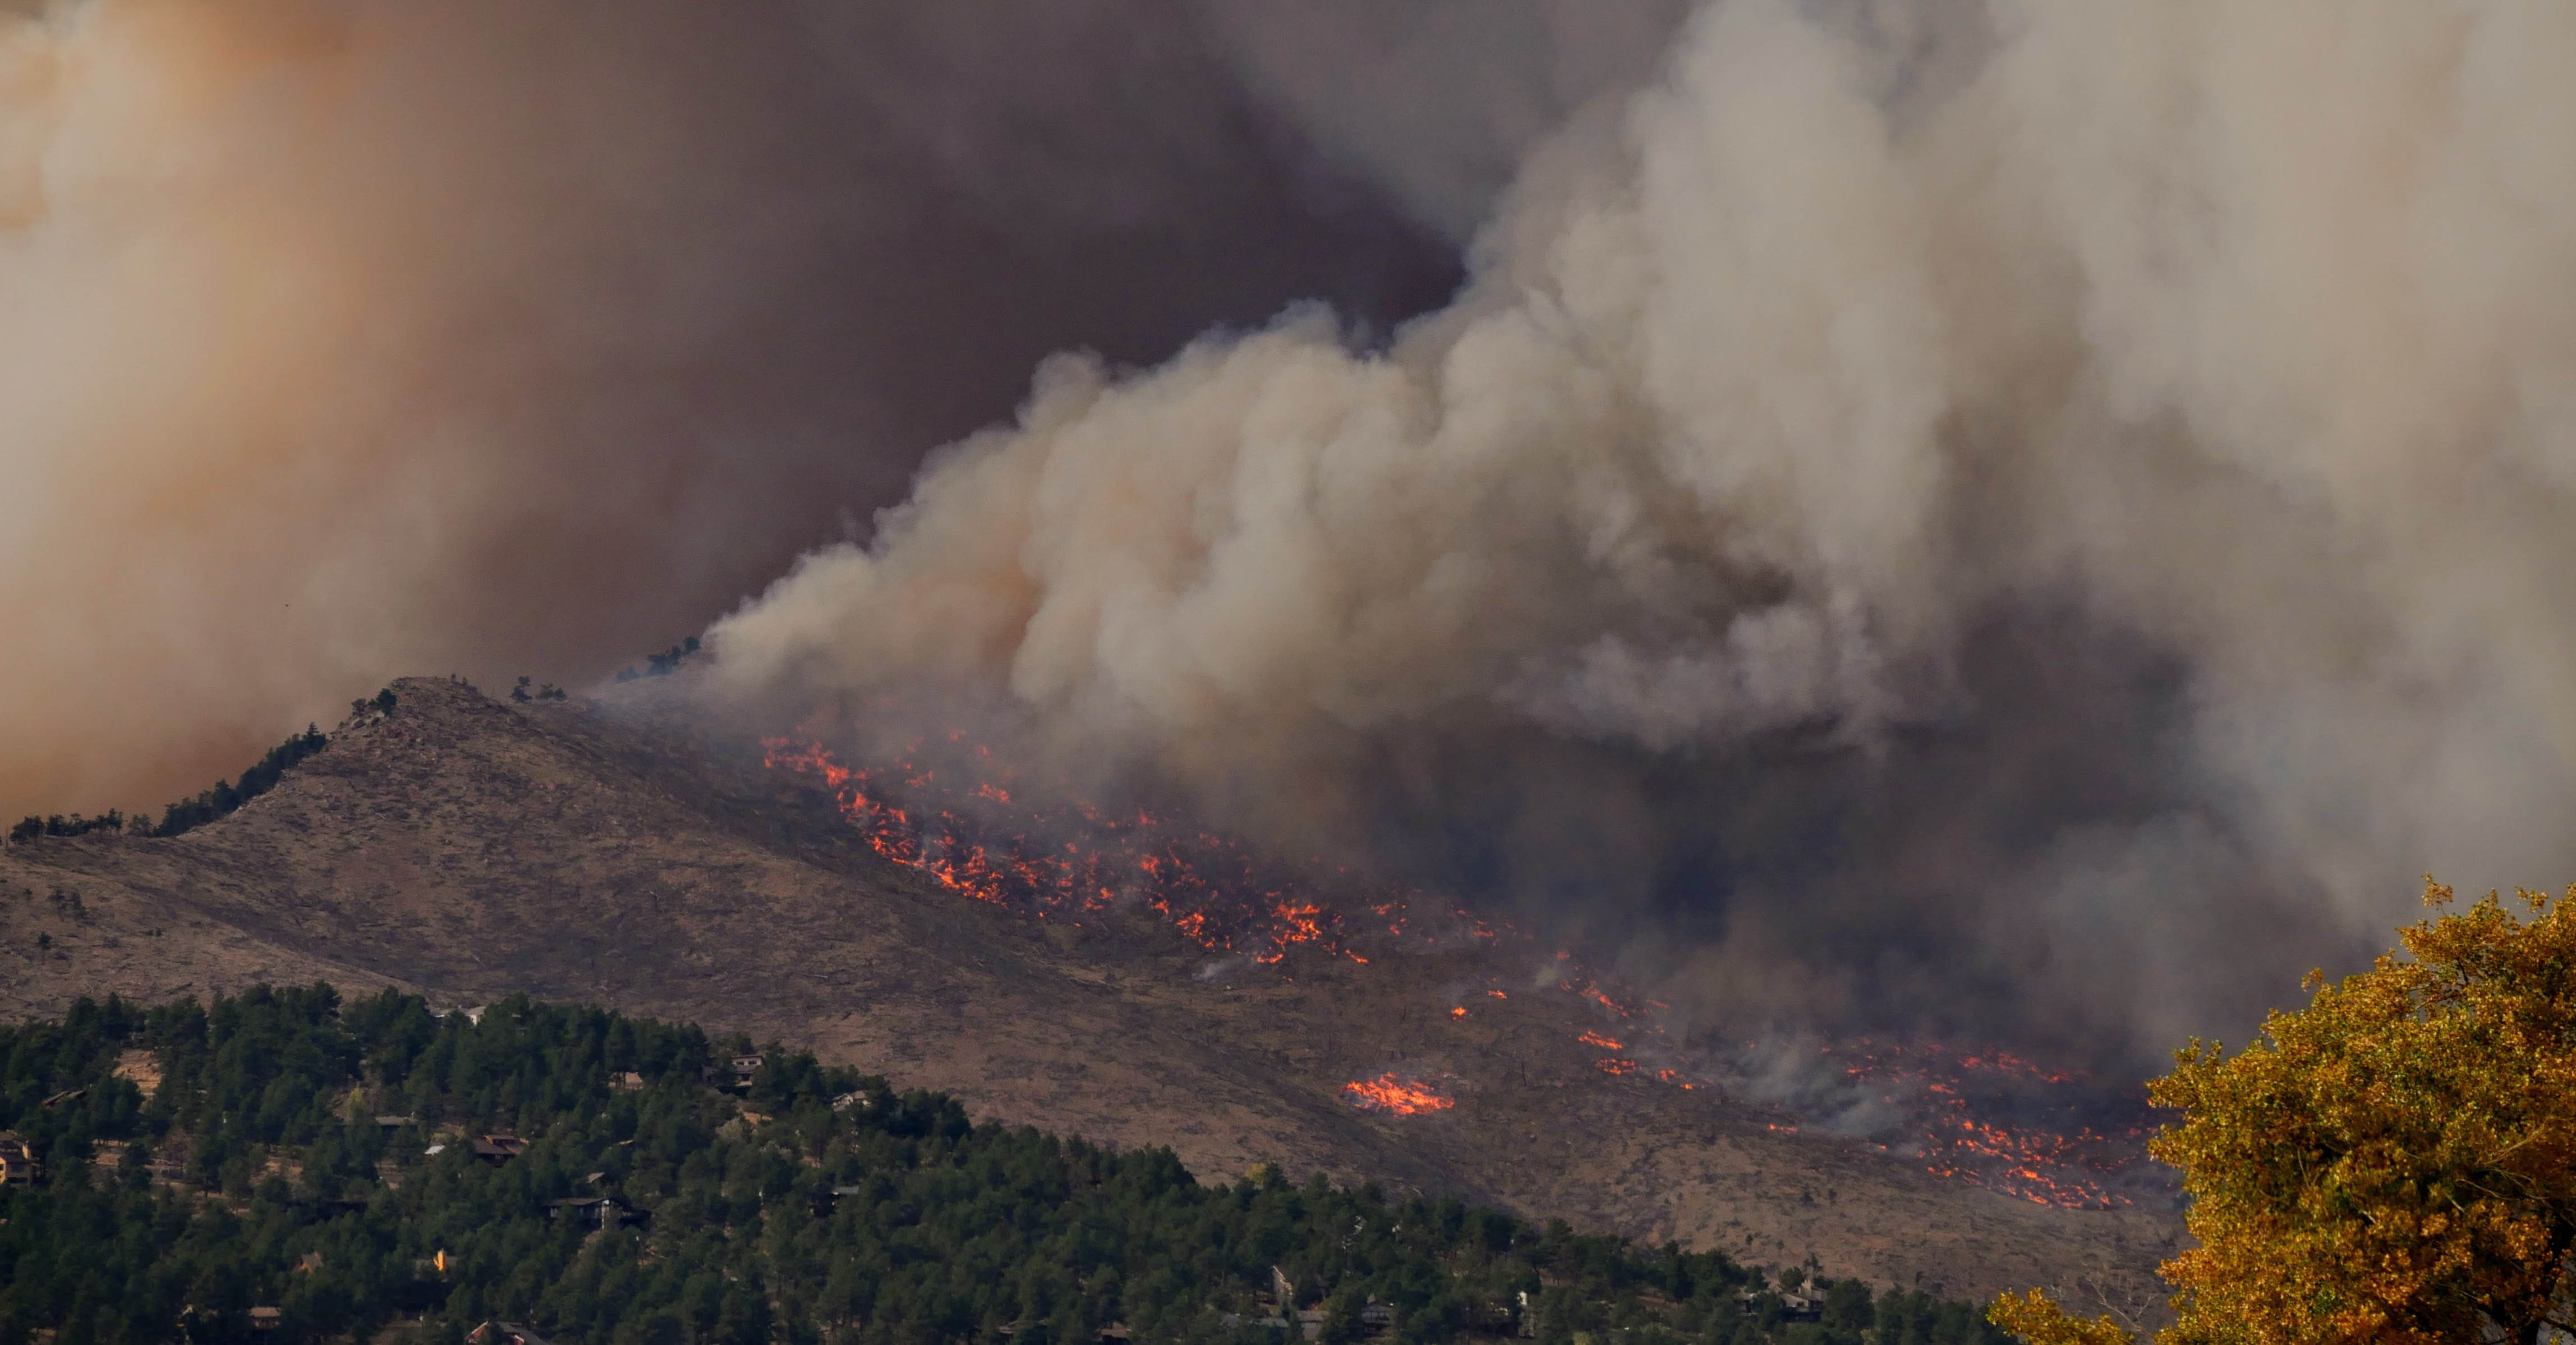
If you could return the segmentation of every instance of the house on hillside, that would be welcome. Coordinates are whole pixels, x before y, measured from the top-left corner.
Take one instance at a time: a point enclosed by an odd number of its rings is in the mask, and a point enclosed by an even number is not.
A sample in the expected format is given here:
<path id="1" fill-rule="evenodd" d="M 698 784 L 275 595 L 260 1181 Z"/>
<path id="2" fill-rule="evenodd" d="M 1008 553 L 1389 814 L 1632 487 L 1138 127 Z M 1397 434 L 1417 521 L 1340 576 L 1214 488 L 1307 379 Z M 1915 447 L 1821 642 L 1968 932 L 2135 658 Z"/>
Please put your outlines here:
<path id="1" fill-rule="evenodd" d="M 1821 1321 L 1822 1305 L 1820 1300 L 1793 1289 L 1783 1289 L 1776 1294 L 1782 1309 L 1782 1320 L 1792 1323 Z M 1739 1291 L 1736 1296 L 1740 1310 L 1749 1315 L 1758 1315 L 1762 1310 L 1762 1296 L 1748 1289 Z"/>
<path id="2" fill-rule="evenodd" d="M 493 1320 L 485 1322 L 464 1337 L 468 1345 L 553 1345 L 528 1327 L 520 1323 Z"/>
<path id="3" fill-rule="evenodd" d="M 747 1090 L 765 1059 L 761 1054 L 734 1055 L 723 1064 L 709 1064 L 701 1069 L 702 1081 L 721 1089 Z"/>
<path id="4" fill-rule="evenodd" d="M 625 1092 L 641 1092 L 645 1086 L 644 1077 L 638 1072 L 630 1071 L 612 1073 L 609 1077 L 609 1086 L 612 1091 Z"/>
<path id="5" fill-rule="evenodd" d="M 635 1210 L 612 1196 L 587 1196 L 545 1201 L 545 1206 L 555 1218 L 575 1223 L 588 1230 L 611 1230 L 641 1221 Z"/>
<path id="6" fill-rule="evenodd" d="M 42 1177 L 42 1169 L 29 1145 L 15 1131 L 0 1131 L 0 1186 L 15 1185 L 31 1185 Z"/>
<path id="7" fill-rule="evenodd" d="M 472 1149 L 475 1156 L 488 1164 L 499 1166 L 524 1153 L 527 1147 L 527 1141 L 506 1132 L 484 1134 L 473 1142 Z"/>
<path id="8" fill-rule="evenodd" d="M 274 1306 L 254 1306 L 249 1311 L 250 1328 L 255 1333 L 267 1333 L 276 1331 L 282 1323 L 282 1314 L 280 1309 Z"/>

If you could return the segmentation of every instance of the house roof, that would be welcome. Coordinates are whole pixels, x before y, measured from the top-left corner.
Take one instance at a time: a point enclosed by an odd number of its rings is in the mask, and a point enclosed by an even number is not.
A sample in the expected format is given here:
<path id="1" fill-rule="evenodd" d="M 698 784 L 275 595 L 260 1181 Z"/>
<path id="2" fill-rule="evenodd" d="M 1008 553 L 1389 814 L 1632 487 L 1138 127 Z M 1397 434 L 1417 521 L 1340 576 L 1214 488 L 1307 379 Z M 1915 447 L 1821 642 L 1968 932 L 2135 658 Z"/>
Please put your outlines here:
<path id="1" fill-rule="evenodd" d="M 485 1322 L 467 1337 L 481 1345 L 553 1345 L 522 1323 L 493 1320 Z"/>

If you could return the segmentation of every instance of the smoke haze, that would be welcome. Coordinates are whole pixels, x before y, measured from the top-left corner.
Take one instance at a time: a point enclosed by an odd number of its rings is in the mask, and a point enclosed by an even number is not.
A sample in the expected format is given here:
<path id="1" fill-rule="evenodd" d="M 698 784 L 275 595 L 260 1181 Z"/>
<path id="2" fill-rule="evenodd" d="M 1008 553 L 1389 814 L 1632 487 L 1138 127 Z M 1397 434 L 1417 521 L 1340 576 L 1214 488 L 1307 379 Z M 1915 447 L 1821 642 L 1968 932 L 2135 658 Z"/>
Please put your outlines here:
<path id="1" fill-rule="evenodd" d="M 1211 323 L 1254 324 L 1304 296 L 1381 327 L 1443 301 L 1457 282 L 1456 234 L 1506 181 L 1518 150 L 1561 112 L 1650 67 L 1661 33 L 1620 24 L 1586 57 L 1540 0 L 1481 7 L 1497 19 L 1469 50 L 1417 37 L 1411 20 L 1336 30 L 1195 0 L 1107 0 L 990 12 L 882 1 L 547 5 L 379 0 L 97 0 L 0 7 L 0 622 L 14 649 L 0 711 L 0 811 L 134 808 L 194 790 L 392 677 L 426 671 L 587 681 L 698 626 L 902 490 L 926 449 L 1006 414 L 1047 351 L 1082 347 L 1123 363 L 1160 359 Z M 1404 162 L 1362 135 L 1308 121 L 1320 109 L 1379 132 L 1415 120 L 1413 106 L 1440 109 L 1439 165 Z"/>
<path id="2" fill-rule="evenodd" d="M 2356 0 L 1892 3 L 1720 0 L 1672 37 L 1652 84 L 1626 99 L 1536 98 L 1559 129 L 1542 139 L 1493 118 L 1430 172 L 1358 117 L 1316 120 L 1338 162 L 1376 166 L 1417 220 L 1457 230 L 1485 155 L 1522 155 L 1456 301 L 1379 344 L 1321 305 L 1200 341 L 1147 373 L 1078 353 L 1044 361 L 1017 419 L 942 449 L 869 540 L 822 547 L 711 634 L 729 688 L 796 699 L 929 685 L 986 687 L 1073 759 L 1183 782 L 1217 816 L 1283 839 L 1361 844 L 1389 865 L 1591 930 L 1693 1012 L 1765 1012 L 2049 1040 L 2141 1061 L 2191 1031 L 2242 1030 L 2306 966 L 2383 945 L 2427 868 L 2470 887 L 2576 876 L 2563 819 L 2576 807 L 2576 545 L 2559 525 L 2576 499 L 2576 160 L 2576 13 L 2532 0 L 2413 7 Z M 1605 37 L 1584 77 L 1615 90 L 1662 29 Z M 1330 75 L 1255 81 L 1331 104 Z"/>

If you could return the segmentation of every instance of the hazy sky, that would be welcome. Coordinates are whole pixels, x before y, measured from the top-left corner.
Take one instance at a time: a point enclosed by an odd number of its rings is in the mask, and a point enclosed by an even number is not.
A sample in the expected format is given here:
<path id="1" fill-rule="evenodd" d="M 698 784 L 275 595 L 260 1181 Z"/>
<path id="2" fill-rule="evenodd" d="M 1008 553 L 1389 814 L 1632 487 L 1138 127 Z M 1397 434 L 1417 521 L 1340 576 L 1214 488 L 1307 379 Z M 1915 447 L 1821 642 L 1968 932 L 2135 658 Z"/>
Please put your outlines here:
<path id="1" fill-rule="evenodd" d="M 1648 68 L 1677 7 L 1579 25 L 1547 0 L 1383 7 L 1134 0 L 980 8 L 853 0 L 528 5 L 500 0 L 93 0 L 0 13 L 0 588 L 0 622 L 23 652 L 0 706 L 0 812 L 151 805 L 229 773 L 276 739 L 398 675 L 429 671 L 584 681 L 695 630 L 815 543 L 868 525 L 932 446 L 1011 413 L 1040 357 L 1076 347 L 1119 363 L 1157 361 L 1212 324 L 1260 324 L 1293 299 L 1318 298 L 1374 329 L 1443 301 L 1458 279 L 1457 249 L 1526 146 L 1590 93 Z"/>

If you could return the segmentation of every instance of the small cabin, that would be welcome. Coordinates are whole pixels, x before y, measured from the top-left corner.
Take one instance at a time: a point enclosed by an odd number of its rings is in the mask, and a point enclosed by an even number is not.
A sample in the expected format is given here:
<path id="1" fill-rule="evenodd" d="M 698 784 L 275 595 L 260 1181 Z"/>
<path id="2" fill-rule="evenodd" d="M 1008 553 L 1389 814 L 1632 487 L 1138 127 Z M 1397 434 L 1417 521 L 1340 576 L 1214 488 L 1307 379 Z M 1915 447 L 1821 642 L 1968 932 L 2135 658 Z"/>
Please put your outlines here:
<path id="1" fill-rule="evenodd" d="M 641 1221 L 635 1211 L 616 1198 L 608 1196 L 590 1196 L 552 1200 L 545 1203 L 552 1217 L 574 1223 L 591 1230 L 611 1230 Z"/>
<path id="2" fill-rule="evenodd" d="M 282 1314 L 280 1309 L 274 1306 L 254 1306 L 248 1311 L 251 1330 L 256 1333 L 266 1333 L 276 1331 L 282 1323 Z"/>
<path id="3" fill-rule="evenodd" d="M 609 1086 L 612 1091 L 625 1092 L 641 1092 L 645 1086 L 644 1077 L 638 1072 L 630 1071 L 612 1073 L 609 1077 Z"/>
<path id="4" fill-rule="evenodd" d="M 512 1134 L 501 1132 L 482 1135 L 473 1142 L 472 1149 L 476 1157 L 494 1166 L 499 1166 L 524 1153 L 528 1142 Z"/>
<path id="5" fill-rule="evenodd" d="M 1363 1335 L 1369 1337 L 1383 1336 L 1392 1330 L 1394 1319 L 1393 1305 L 1377 1302 L 1373 1299 L 1363 1305 L 1359 1314 Z"/>
<path id="6" fill-rule="evenodd" d="M 1782 1308 L 1783 1321 L 1792 1323 L 1821 1321 L 1822 1306 L 1819 1300 L 1796 1290 L 1782 1289 L 1777 1296 Z M 1748 1316 L 1761 1312 L 1761 1296 L 1748 1289 L 1738 1291 L 1736 1297 L 1740 1309 Z"/>
<path id="7" fill-rule="evenodd" d="M 29 1145 L 15 1131 L 0 1131 L 0 1185 L 31 1185 L 42 1176 L 42 1169 Z"/>
<path id="8" fill-rule="evenodd" d="M 704 1066 L 701 1072 L 702 1081 L 721 1089 L 738 1090 L 747 1089 L 764 1061 L 764 1056 L 757 1054 L 735 1055 L 723 1063 Z"/>

